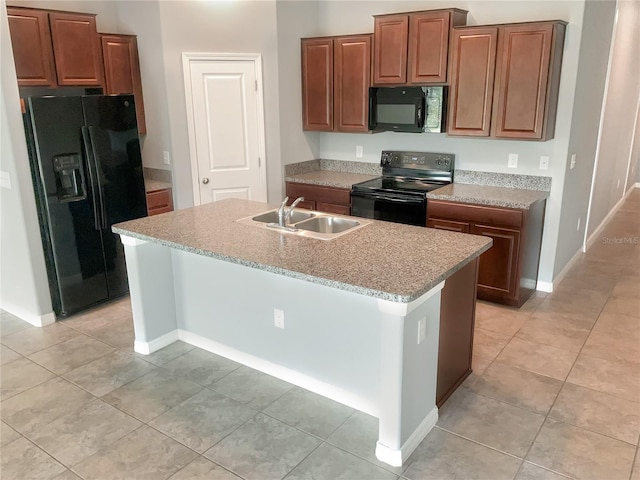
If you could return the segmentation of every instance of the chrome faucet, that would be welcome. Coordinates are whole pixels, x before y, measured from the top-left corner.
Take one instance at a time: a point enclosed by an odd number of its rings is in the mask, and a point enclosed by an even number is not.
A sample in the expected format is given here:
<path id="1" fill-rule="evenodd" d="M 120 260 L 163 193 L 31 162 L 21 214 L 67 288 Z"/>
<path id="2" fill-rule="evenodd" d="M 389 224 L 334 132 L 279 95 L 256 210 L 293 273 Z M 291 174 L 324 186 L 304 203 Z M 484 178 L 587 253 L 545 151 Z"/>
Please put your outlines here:
<path id="1" fill-rule="evenodd" d="M 278 227 L 286 227 L 287 220 L 290 220 L 292 214 L 295 207 L 302 201 L 304 201 L 304 197 L 298 197 L 291 205 L 287 211 L 286 204 L 290 198 L 287 195 L 278 209 Z"/>

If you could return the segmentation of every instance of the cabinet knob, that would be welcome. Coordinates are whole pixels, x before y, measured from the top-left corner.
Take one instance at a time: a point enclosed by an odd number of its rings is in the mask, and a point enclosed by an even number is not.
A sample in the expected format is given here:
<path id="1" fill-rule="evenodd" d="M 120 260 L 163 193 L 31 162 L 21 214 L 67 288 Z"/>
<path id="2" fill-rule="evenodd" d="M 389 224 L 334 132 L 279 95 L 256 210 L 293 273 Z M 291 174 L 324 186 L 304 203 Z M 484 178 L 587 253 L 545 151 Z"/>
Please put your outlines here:
<path id="1" fill-rule="evenodd" d="M 204 184 L 208 184 L 209 183 L 209 179 L 205 177 L 205 178 L 202 179 L 202 183 Z"/>

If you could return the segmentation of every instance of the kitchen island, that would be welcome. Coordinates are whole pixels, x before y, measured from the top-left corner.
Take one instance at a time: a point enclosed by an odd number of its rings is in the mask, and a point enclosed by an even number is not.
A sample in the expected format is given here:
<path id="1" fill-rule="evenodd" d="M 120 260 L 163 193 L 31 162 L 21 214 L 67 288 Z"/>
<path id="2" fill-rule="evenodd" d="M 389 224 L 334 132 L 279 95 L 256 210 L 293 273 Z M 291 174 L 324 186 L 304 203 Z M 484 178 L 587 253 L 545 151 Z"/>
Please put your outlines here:
<path id="1" fill-rule="evenodd" d="M 447 279 L 471 264 L 492 244 L 489 238 L 376 221 L 329 241 L 301 237 L 295 234 L 247 225 L 236 221 L 274 208 L 263 203 L 232 199 L 120 224 L 112 229 L 121 236 L 125 248 L 134 322 L 136 352 L 151 353 L 179 339 L 376 416 L 379 420 L 378 458 L 392 465 L 401 465 L 434 425 L 438 417 L 435 402 L 441 291 Z M 473 288 L 466 296 L 474 298 Z"/>

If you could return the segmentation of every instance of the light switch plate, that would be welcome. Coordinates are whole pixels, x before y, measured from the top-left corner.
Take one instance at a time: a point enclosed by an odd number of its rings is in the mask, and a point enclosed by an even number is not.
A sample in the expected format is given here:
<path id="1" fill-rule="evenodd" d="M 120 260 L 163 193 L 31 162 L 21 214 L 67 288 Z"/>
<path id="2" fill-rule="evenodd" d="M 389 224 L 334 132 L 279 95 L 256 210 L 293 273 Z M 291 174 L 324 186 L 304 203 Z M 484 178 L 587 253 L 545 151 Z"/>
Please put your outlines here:
<path id="1" fill-rule="evenodd" d="M 284 321 L 284 311 L 280 309 L 274 308 L 274 326 L 278 328 L 284 329 L 285 328 Z"/>
<path id="2" fill-rule="evenodd" d="M 362 158 L 363 156 L 363 146 L 356 146 L 356 158 Z"/>
<path id="3" fill-rule="evenodd" d="M 508 168 L 517 168 L 518 162 L 518 154 L 509 154 L 508 161 Z"/>
<path id="4" fill-rule="evenodd" d="M 574 169 L 574 168 L 576 164 L 576 155 L 574 152 L 571 156 L 570 165 L 570 170 Z"/>
<path id="5" fill-rule="evenodd" d="M 163 163 L 166 165 L 170 165 L 170 156 L 168 151 L 163 151 Z"/>

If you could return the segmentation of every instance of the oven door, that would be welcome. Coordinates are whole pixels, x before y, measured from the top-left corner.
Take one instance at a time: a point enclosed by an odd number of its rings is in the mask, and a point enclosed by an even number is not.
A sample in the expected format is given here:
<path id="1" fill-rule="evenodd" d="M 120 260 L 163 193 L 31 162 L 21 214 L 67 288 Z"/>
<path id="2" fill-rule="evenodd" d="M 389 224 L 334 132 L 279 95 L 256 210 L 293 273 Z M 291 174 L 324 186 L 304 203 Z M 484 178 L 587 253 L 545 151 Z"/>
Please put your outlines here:
<path id="1" fill-rule="evenodd" d="M 360 217 L 413 225 L 426 226 L 426 199 L 418 196 L 409 196 L 391 193 L 381 193 L 352 191 L 351 196 L 351 215 Z"/>

